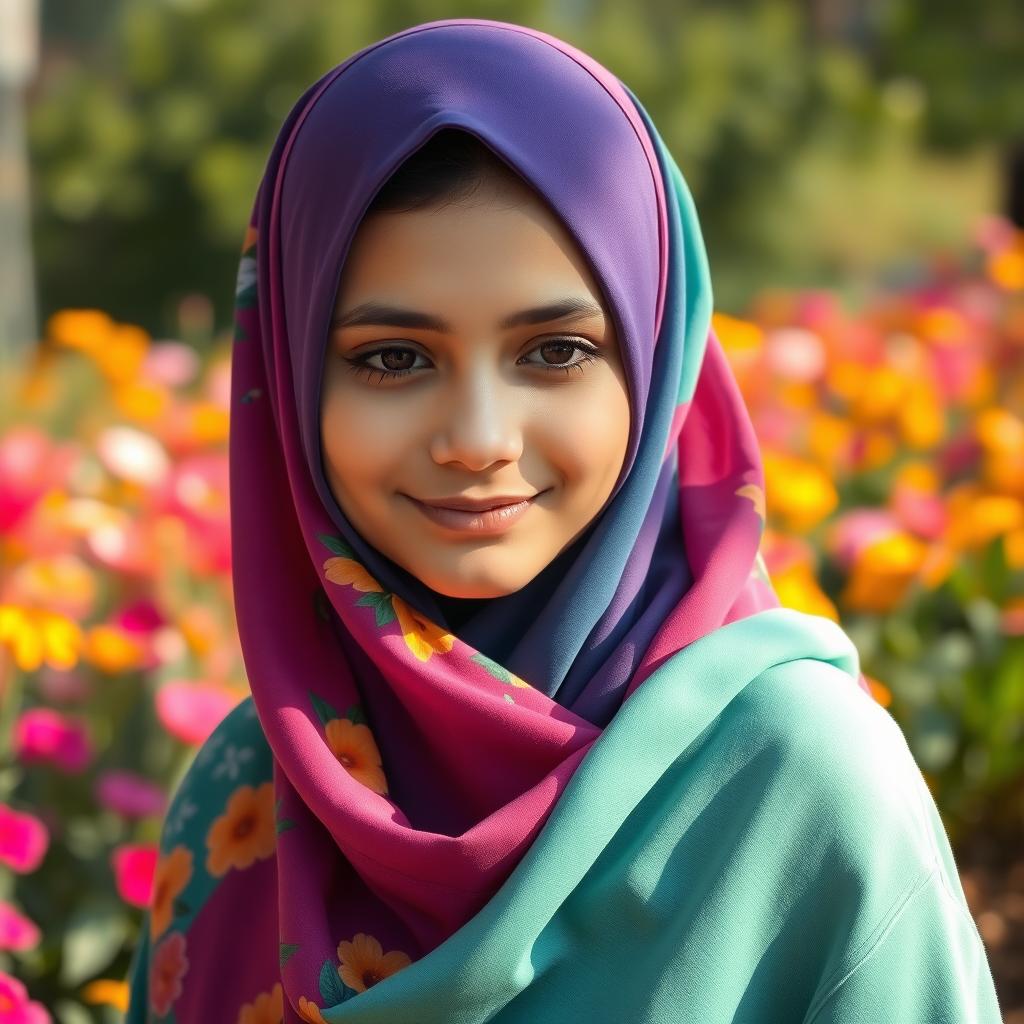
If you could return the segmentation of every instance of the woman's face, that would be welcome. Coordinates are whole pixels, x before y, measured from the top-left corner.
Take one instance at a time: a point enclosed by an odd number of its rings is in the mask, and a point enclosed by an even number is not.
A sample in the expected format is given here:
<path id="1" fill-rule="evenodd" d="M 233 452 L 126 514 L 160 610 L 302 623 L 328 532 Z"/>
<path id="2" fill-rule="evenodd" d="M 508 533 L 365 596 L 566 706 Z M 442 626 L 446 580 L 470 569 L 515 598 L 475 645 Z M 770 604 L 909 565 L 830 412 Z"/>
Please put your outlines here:
<path id="1" fill-rule="evenodd" d="M 525 186 L 497 189 L 486 187 L 469 201 L 410 212 L 369 214 L 358 228 L 340 280 L 326 353 L 321 401 L 321 438 L 327 479 L 342 511 L 365 540 L 437 592 L 457 598 L 493 598 L 521 589 L 582 533 L 608 499 L 625 458 L 630 418 L 627 387 L 613 321 L 583 255 L 557 217 Z M 453 511 L 445 505 L 519 503 L 503 512 Z"/>

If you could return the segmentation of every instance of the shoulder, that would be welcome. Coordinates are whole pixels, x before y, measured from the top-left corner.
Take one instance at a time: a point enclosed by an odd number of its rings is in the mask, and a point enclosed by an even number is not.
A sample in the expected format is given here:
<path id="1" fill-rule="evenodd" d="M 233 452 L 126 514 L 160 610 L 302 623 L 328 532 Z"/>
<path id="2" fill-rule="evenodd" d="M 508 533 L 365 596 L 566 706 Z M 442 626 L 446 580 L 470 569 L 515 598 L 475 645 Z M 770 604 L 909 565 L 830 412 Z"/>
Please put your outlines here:
<path id="1" fill-rule="evenodd" d="M 828 662 L 808 658 L 781 663 L 763 672 L 738 695 L 724 715 L 731 740 L 757 749 L 774 797 L 795 816 L 802 817 L 821 848 L 827 848 L 838 867 L 845 865 L 853 873 L 892 874 L 897 885 L 905 885 L 935 869 L 953 866 L 947 839 L 935 803 L 897 721 L 846 673 Z M 883 871 L 876 862 L 887 858 L 890 864 Z"/>

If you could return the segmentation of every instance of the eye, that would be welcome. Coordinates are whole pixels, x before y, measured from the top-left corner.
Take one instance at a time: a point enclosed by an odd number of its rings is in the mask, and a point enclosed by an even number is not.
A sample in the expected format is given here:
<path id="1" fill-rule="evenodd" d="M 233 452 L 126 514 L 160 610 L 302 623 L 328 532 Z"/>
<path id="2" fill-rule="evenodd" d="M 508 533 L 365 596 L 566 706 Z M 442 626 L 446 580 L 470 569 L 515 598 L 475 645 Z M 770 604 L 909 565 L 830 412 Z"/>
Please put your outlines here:
<path id="1" fill-rule="evenodd" d="M 554 362 L 542 361 L 531 365 L 539 365 L 548 370 L 560 370 L 566 373 L 577 370 L 581 373 L 585 372 L 585 366 L 599 357 L 599 348 L 576 338 L 566 336 L 547 340 L 532 351 L 553 355 Z M 570 361 L 577 352 L 581 358 Z"/>
<path id="2" fill-rule="evenodd" d="M 362 375 L 371 378 L 375 375 L 378 383 L 385 379 L 400 377 L 420 368 L 413 365 L 414 360 L 421 354 L 410 348 L 397 346 L 390 346 L 352 358 L 345 358 L 350 370 L 358 375 Z M 374 365 L 369 362 L 374 359 L 379 359 L 382 365 Z"/>

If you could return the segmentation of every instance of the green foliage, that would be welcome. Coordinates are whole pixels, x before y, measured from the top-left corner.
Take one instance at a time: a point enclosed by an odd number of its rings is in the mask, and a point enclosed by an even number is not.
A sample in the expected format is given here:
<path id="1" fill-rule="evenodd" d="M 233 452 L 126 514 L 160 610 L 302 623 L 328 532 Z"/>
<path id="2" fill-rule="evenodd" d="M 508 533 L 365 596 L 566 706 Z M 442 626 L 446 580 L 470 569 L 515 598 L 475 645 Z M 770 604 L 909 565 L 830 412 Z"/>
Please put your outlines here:
<path id="1" fill-rule="evenodd" d="M 772 268 L 772 283 L 836 284 L 849 274 L 848 255 L 872 239 L 871 260 L 902 247 L 899 233 L 933 218 L 902 185 L 908 176 L 957 209 L 990 205 L 987 167 L 970 174 L 971 188 L 949 191 L 916 156 L 905 173 L 893 168 L 893 141 L 912 154 L 922 118 L 928 140 L 970 143 L 1005 137 L 1024 120 L 1019 18 L 1014 27 L 1009 0 L 964 8 L 945 2 L 934 25 L 933 6 L 907 0 L 860 18 L 832 19 L 790 0 L 748 0 L 734 5 L 660 0 L 473 0 L 460 6 L 459 16 L 512 21 L 554 33 L 596 56 L 633 89 L 651 113 L 683 168 L 701 214 L 721 306 L 740 309 Z M 43 69 L 30 94 L 30 143 L 34 174 L 35 236 L 43 317 L 59 308 L 95 306 L 161 334 L 177 329 L 176 304 L 189 293 L 211 296 L 216 327 L 230 323 L 237 255 L 259 178 L 280 124 L 306 87 L 354 51 L 403 27 L 452 15 L 433 0 L 395 0 L 391 3 L 247 0 L 106 0 L 90 18 L 44 5 Z M 887 210 L 854 239 L 829 229 L 835 194 L 868 180 L 873 185 L 862 201 L 869 207 L 898 192 L 910 212 L 902 218 Z M 975 26 L 986 47 L 961 47 L 962 28 Z M 876 165 L 894 182 L 863 175 Z M 951 235 L 963 235 L 960 222 L 947 225 Z"/>

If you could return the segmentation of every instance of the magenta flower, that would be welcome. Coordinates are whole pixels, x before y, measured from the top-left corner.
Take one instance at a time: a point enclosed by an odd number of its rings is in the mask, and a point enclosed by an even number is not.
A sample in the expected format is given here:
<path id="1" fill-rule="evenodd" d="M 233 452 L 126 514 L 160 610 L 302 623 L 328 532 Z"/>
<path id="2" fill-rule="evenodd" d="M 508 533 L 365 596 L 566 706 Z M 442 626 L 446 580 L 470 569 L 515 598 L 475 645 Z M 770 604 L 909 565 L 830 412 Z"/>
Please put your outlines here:
<path id="1" fill-rule="evenodd" d="M 119 895 L 125 902 L 137 907 L 144 908 L 148 907 L 151 898 L 156 865 L 158 857 L 158 849 L 156 844 L 124 844 L 116 848 L 111 854 L 110 861 L 114 872 L 116 885 Z"/>
<path id="2" fill-rule="evenodd" d="M 158 785 L 136 774 L 125 771 L 109 771 L 101 774 L 97 782 L 95 791 L 98 802 L 103 806 L 127 818 L 140 818 L 164 813 L 167 801 L 164 792 Z"/>
<path id="3" fill-rule="evenodd" d="M 23 951 L 33 948 L 38 944 L 40 937 L 40 930 L 35 923 L 23 915 L 12 905 L 5 901 L 0 901 L 0 949 Z"/>
<path id="4" fill-rule="evenodd" d="M 162 725 L 174 737 L 187 744 L 200 745 L 239 701 L 239 695 L 224 688 L 208 684 L 175 681 L 165 683 L 156 694 L 156 710 Z"/>
<path id="5" fill-rule="evenodd" d="M 0 971 L 0 1024 L 52 1024 L 52 1020 L 48 1012 L 41 1003 L 29 1000 L 27 991 L 21 981 L 10 975 Z"/>
<path id="6" fill-rule="evenodd" d="M 91 744 L 84 724 L 65 717 L 60 713 L 50 708 L 33 708 L 22 712 L 14 727 L 14 745 L 16 756 L 24 762 L 45 761 L 53 763 L 67 773 L 79 773 L 87 766 L 92 756 Z"/>
<path id="7" fill-rule="evenodd" d="M 31 814 L 16 811 L 5 804 L 0 803 L 0 861 L 19 873 L 25 873 L 33 871 L 43 859 L 49 844 L 49 833 L 43 822 Z"/>

